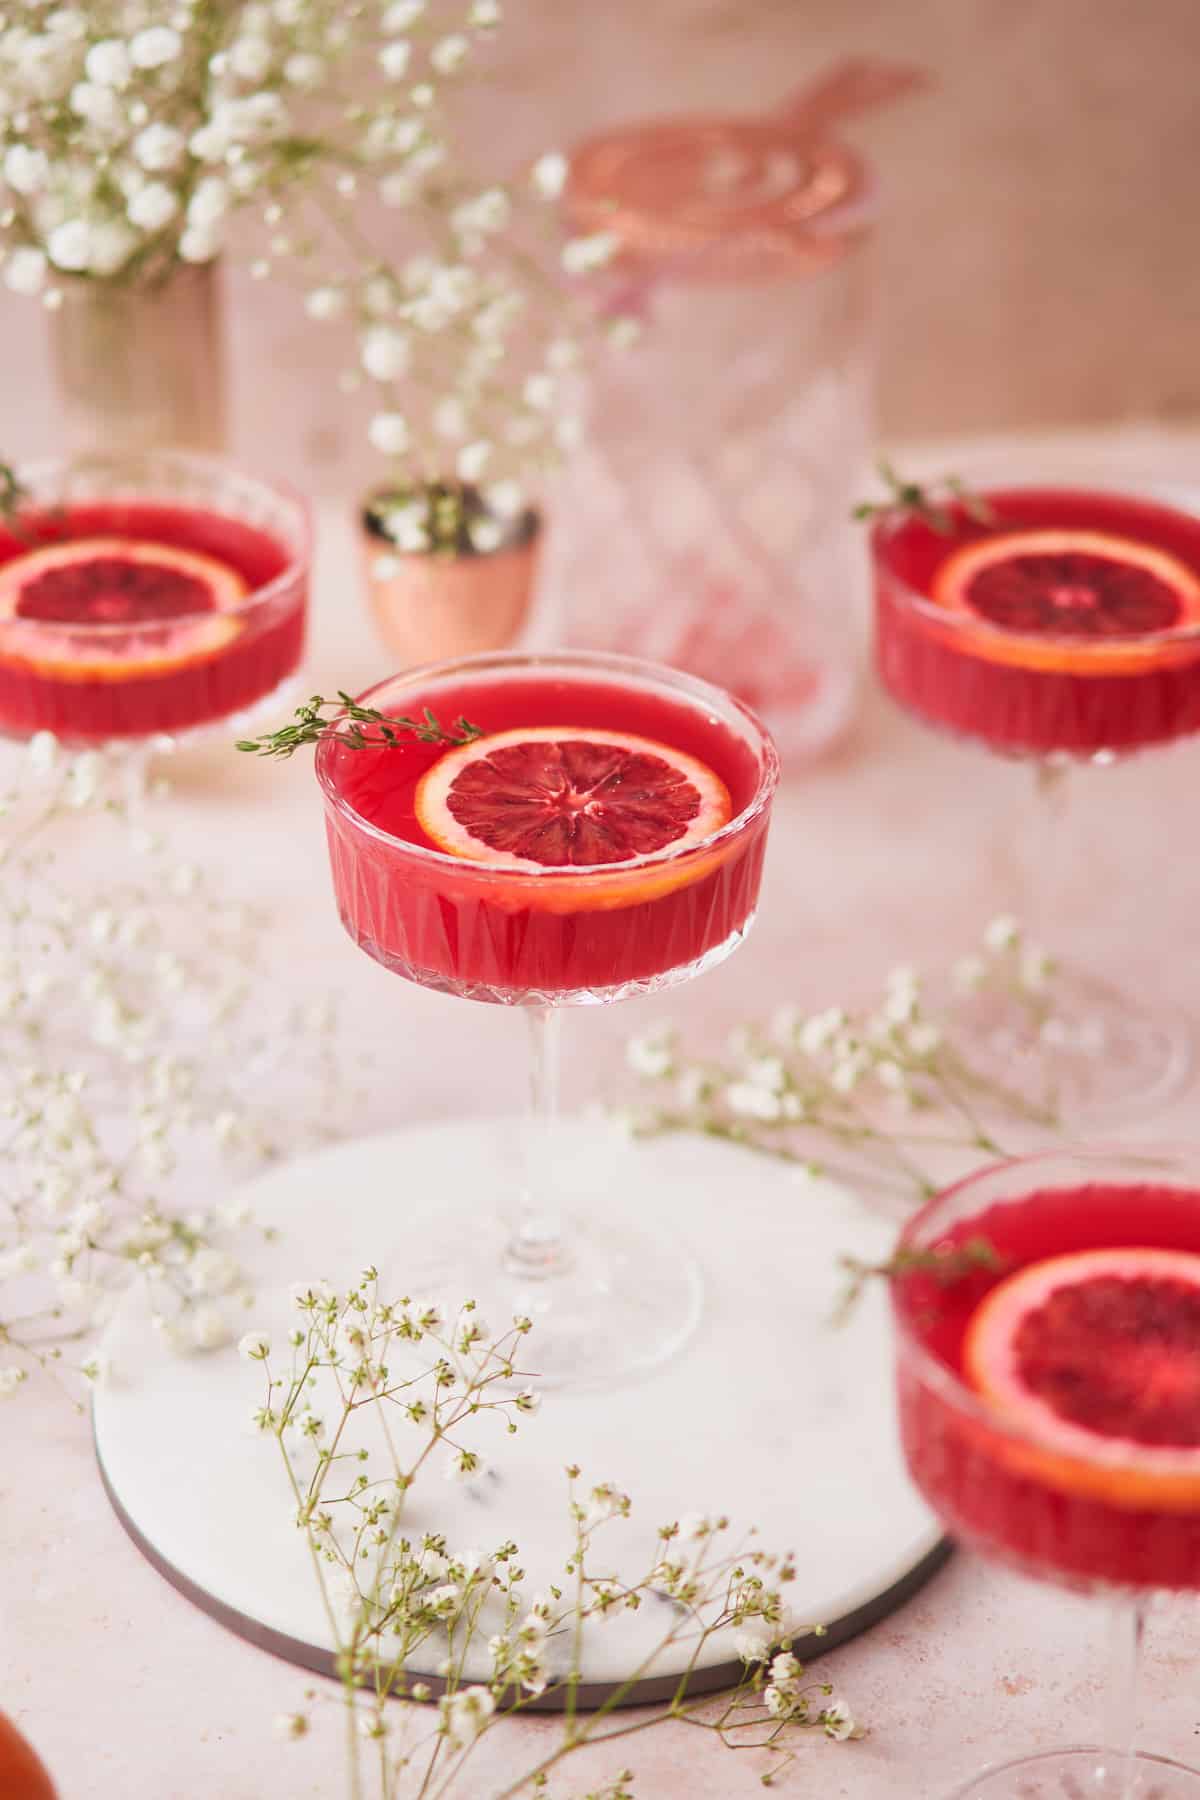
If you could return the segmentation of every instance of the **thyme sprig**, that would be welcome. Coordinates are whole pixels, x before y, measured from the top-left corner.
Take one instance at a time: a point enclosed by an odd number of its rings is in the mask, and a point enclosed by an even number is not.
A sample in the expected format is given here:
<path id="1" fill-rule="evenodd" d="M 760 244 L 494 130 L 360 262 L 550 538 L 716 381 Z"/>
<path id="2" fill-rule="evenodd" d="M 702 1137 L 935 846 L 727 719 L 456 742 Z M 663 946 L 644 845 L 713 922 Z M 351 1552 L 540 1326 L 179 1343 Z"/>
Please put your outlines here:
<path id="1" fill-rule="evenodd" d="M 996 1271 L 1004 1267 L 1004 1259 L 991 1241 L 977 1235 L 957 1245 L 941 1244 L 927 1250 L 901 1246 L 884 1261 L 873 1263 L 847 1254 L 839 1257 L 839 1265 L 848 1278 L 835 1309 L 835 1322 L 843 1323 L 856 1307 L 868 1285 L 875 1279 L 893 1280 L 920 1273 L 928 1274 L 940 1286 L 947 1287 L 979 1271 Z"/>
<path id="2" fill-rule="evenodd" d="M 857 522 L 903 513 L 918 517 L 940 535 L 952 535 L 962 514 L 978 525 L 990 527 L 996 524 L 995 512 L 983 497 L 971 491 L 959 476 L 949 475 L 933 483 L 921 484 L 904 479 L 887 459 L 880 459 L 877 465 L 879 475 L 888 490 L 888 497 L 881 502 L 864 501 L 853 507 L 852 516 Z"/>
<path id="3" fill-rule="evenodd" d="M 270 757 L 287 758 L 306 745 L 315 744 L 333 736 L 348 749 L 400 747 L 406 737 L 427 744 L 462 746 L 484 735 L 482 728 L 459 716 L 447 730 L 429 707 L 424 708 L 420 717 L 384 714 L 380 709 L 360 706 L 347 692 L 339 691 L 334 701 L 317 695 L 296 709 L 294 723 L 252 739 L 237 741 L 238 751 Z M 371 736 L 360 728 L 366 724 L 378 728 Z"/>
<path id="4" fill-rule="evenodd" d="M 0 459 L 0 518 L 11 519 L 15 517 L 26 497 L 26 491 L 13 466 Z"/>

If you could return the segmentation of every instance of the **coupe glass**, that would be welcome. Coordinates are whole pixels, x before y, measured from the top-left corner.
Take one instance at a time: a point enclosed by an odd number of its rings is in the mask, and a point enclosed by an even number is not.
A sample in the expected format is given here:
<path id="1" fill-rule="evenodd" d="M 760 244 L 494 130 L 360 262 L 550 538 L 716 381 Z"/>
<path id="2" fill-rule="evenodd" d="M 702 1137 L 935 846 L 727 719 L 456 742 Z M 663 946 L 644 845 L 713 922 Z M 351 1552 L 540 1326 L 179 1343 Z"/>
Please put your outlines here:
<path id="1" fill-rule="evenodd" d="M 921 1253 L 985 1240 L 1001 1253 L 1003 1266 L 940 1277 L 913 1264 L 892 1283 L 901 1437 L 910 1472 L 928 1503 L 955 1537 L 1033 1578 L 1102 1597 L 1111 1613 L 1111 1668 L 1102 1747 L 1073 1747 L 994 1767 L 955 1792 L 961 1800 L 1198 1800 L 1200 1772 L 1135 1750 L 1136 1682 L 1145 1609 L 1152 1595 L 1200 1590 L 1200 1430 L 1181 1453 L 1194 1455 L 1196 1474 L 1183 1482 L 1158 1479 L 1168 1448 L 1147 1430 L 1152 1448 L 1132 1437 L 1070 1439 L 1071 1424 L 1005 1409 L 985 1400 L 964 1375 L 963 1338 L 980 1302 L 1006 1275 L 1055 1256 L 1119 1249 L 1145 1259 L 1148 1248 L 1200 1256 L 1200 1151 L 1141 1147 L 1072 1149 L 1022 1158 L 975 1173 L 930 1202 L 904 1228 L 900 1250 Z M 1195 1382 L 1196 1346 L 1175 1343 L 1155 1355 L 1166 1387 Z M 1155 1350 L 1148 1337 L 1137 1352 Z"/>
<path id="2" fill-rule="evenodd" d="M 1014 834 L 1023 865 L 1022 917 L 1053 953 L 1101 923 L 1104 954 L 1113 952 L 1112 912 L 1126 883 L 1094 882 L 1080 915 L 1061 917 L 1061 873 L 1069 841 L 1063 809 L 1084 765 L 1105 766 L 1200 733 L 1200 504 L 1195 491 L 1133 475 L 1033 468 L 1012 459 L 968 461 L 958 471 L 991 514 L 981 522 L 964 503 L 951 503 L 937 526 L 900 512 L 883 515 L 873 531 L 877 672 L 890 695 L 927 726 L 1032 769 L 1035 806 L 1024 805 Z M 1172 1093 L 1191 1068 L 1191 1036 L 1181 1020 L 1086 967 L 1068 962 L 1056 978 L 1052 1009 L 1028 993 L 1006 1001 L 991 992 L 972 1003 L 977 1061 L 992 1056 L 1007 1082 L 1020 1080 L 1073 1115 L 1146 1110 Z M 987 572 L 987 613 L 948 596 L 947 571 L 1006 539 L 1013 548 L 1003 570 Z M 1119 538 L 1145 560 L 1130 576 L 1103 554 Z M 1035 594 L 1040 556 L 1050 553 L 1055 572 Z M 1177 605 L 1170 584 L 1178 576 L 1186 592 Z"/>
<path id="3" fill-rule="evenodd" d="M 334 886 L 342 922 L 356 943 L 387 968 L 421 985 L 462 998 L 522 1008 L 529 1024 L 531 1113 L 524 1191 L 512 1231 L 490 1247 L 484 1240 L 495 1220 L 483 1198 L 469 1198 L 462 1217 L 455 1217 L 452 1169 L 433 1262 L 437 1288 L 456 1302 L 468 1294 L 497 1316 L 528 1315 L 538 1324 L 537 1361 L 543 1379 L 579 1386 L 649 1368 L 676 1351 L 696 1325 L 700 1275 L 677 1240 L 656 1233 L 644 1202 L 616 1193 L 604 1218 L 571 1214 L 569 1157 L 555 1158 L 560 1014 L 565 1007 L 602 1005 L 663 990 L 717 965 L 741 943 L 754 920 L 778 762 L 771 740 L 748 709 L 708 683 L 629 658 L 583 653 L 531 655 L 507 653 L 432 665 L 385 681 L 361 699 L 389 715 L 418 715 L 428 706 L 440 721 L 463 715 L 489 733 L 502 729 L 621 730 L 731 770 L 732 816 L 701 840 L 596 866 L 500 868 L 412 840 L 408 802 L 386 829 L 359 810 L 365 758 L 375 759 L 371 782 L 412 784 L 412 757 L 434 766 L 446 752 L 406 743 L 394 751 L 352 749 L 329 737 L 318 746 L 316 767 L 324 798 Z"/>
<path id="4" fill-rule="evenodd" d="M 248 726 L 259 710 L 275 704 L 297 669 L 304 647 L 310 556 L 308 508 L 297 496 L 208 456 L 152 451 L 93 455 L 20 468 L 18 507 L 0 526 L 0 734 L 23 739 L 47 730 L 71 747 L 104 747 L 124 756 L 136 789 L 155 750 L 168 750 L 213 726 Z M 96 587 L 105 540 L 113 540 L 110 559 L 125 571 L 120 552 L 133 543 L 155 574 L 135 571 L 133 584 L 161 585 L 149 594 Z M 235 571 L 217 606 L 194 580 L 196 569 Z M 97 552 L 91 564 L 71 551 L 90 542 Z"/>

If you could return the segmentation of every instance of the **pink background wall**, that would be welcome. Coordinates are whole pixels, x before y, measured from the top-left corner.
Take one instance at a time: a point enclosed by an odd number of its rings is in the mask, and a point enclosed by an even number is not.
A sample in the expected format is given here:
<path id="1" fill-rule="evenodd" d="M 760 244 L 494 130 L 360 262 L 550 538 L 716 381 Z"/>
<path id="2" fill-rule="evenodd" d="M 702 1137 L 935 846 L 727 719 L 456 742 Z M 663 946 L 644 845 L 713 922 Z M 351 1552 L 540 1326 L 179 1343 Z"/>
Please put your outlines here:
<path id="1" fill-rule="evenodd" d="M 488 162 L 507 168 L 526 152 L 620 118 L 694 107 L 754 110 L 769 103 L 839 52 L 877 52 L 921 62 L 937 77 L 937 89 L 859 127 L 854 135 L 888 177 L 888 212 L 881 238 L 883 430 L 893 438 L 1012 426 L 1200 416 L 1200 203 L 1200 10 L 1192 0 L 602 0 L 509 0 L 509 22 L 495 49 L 496 76 L 480 115 Z M 360 436 L 333 384 L 340 357 L 332 338 L 306 325 L 293 297 L 236 277 L 232 291 L 239 441 L 275 438 L 278 464 L 329 468 L 349 451 L 358 463 Z M 35 307 L 0 298 L 0 444 L 32 450 L 52 443 L 51 418 L 25 398 L 39 391 L 41 322 Z"/>

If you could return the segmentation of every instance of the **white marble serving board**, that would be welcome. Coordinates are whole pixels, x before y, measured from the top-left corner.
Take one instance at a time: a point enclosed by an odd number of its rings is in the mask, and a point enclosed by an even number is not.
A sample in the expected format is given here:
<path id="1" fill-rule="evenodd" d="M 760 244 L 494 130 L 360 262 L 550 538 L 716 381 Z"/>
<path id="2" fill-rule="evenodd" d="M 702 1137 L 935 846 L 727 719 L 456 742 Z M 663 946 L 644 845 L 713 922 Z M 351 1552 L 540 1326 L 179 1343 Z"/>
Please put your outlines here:
<path id="1" fill-rule="evenodd" d="M 889 1609 L 938 1558 L 939 1530 L 907 1480 L 896 1439 L 885 1294 L 869 1291 L 848 1325 L 831 1325 L 842 1254 L 885 1255 L 893 1229 L 844 1189 L 726 1144 L 683 1136 L 633 1143 L 599 1120 L 561 1125 L 555 1167 L 569 1173 L 573 1205 L 655 1221 L 701 1264 L 706 1291 L 701 1323 L 683 1352 L 648 1375 L 609 1391 L 553 1392 L 517 1436 L 500 1435 L 494 1419 L 479 1420 L 478 1449 L 495 1463 L 494 1477 L 468 1487 L 432 1476 L 412 1493 L 411 1531 L 438 1530 L 458 1549 L 518 1541 L 530 1594 L 560 1580 L 571 1542 L 563 1466 L 577 1461 L 588 1485 L 609 1480 L 634 1498 L 631 1520 L 607 1526 L 602 1546 L 615 1574 L 633 1578 L 650 1567 L 657 1528 L 687 1512 L 727 1515 L 737 1526 L 756 1527 L 764 1548 L 795 1551 L 797 1578 L 790 1591 L 796 1619 L 829 1626 L 831 1643 Z M 95 1396 L 94 1433 L 106 1484 L 127 1528 L 168 1579 L 234 1629 L 309 1667 L 326 1667 L 332 1643 L 276 1446 L 247 1423 L 263 1392 L 262 1371 L 228 1350 L 182 1359 L 163 1348 L 136 1296 L 128 1298 L 108 1333 L 113 1374 Z M 480 1121 L 422 1126 L 337 1146 L 270 1172 L 245 1189 L 257 1219 L 280 1235 L 259 1257 L 260 1305 L 246 1318 L 281 1343 L 295 1317 L 285 1291 L 294 1282 L 322 1279 L 343 1287 L 371 1262 L 382 1271 L 384 1293 L 407 1291 L 405 1250 L 446 1229 L 438 1196 L 471 1193 L 484 1231 L 510 1206 L 518 1162 L 516 1122 Z M 663 1601 L 588 1628 L 583 1679 L 593 1691 L 625 1680 L 663 1635 Z M 712 1686 L 735 1658 L 728 1631 L 707 1645 L 700 1674 Z M 691 1652 L 679 1646 L 645 1673 L 660 1679 L 677 1674 Z M 536 1368 L 536 1331 L 527 1342 L 526 1365 Z M 468 1675 L 487 1677 L 486 1655 Z"/>

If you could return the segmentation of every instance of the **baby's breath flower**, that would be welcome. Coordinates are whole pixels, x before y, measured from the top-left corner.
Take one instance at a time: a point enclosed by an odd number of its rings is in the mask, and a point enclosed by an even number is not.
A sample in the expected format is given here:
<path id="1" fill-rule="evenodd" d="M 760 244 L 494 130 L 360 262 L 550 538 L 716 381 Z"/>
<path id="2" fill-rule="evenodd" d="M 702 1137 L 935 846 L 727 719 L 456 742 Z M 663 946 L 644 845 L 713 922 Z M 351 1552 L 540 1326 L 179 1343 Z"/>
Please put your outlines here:
<path id="1" fill-rule="evenodd" d="M 563 269 L 570 274 L 585 274 L 600 269 L 610 262 L 618 247 L 618 239 L 611 233 L 601 232 L 569 240 L 563 247 L 561 254 Z"/>
<path id="2" fill-rule="evenodd" d="M 386 35 L 397 35 L 409 30 L 421 17 L 426 9 L 427 0 L 393 0 L 382 13 L 381 28 Z"/>
<path id="3" fill-rule="evenodd" d="M 398 81 L 403 79 L 408 71 L 411 60 L 411 44 L 402 40 L 397 40 L 385 45 L 379 52 L 379 65 L 384 75 L 390 80 Z"/>
<path id="4" fill-rule="evenodd" d="M 541 155 L 534 164 L 531 173 L 532 184 L 544 199 L 557 199 L 564 190 L 568 172 L 567 158 L 560 152 L 552 151 Z"/>
<path id="5" fill-rule="evenodd" d="M 971 954 L 958 959 L 953 967 L 952 976 L 955 987 L 962 993 L 971 993 L 977 991 L 985 982 L 987 974 L 987 966 L 983 958 L 975 954 Z"/>
<path id="6" fill-rule="evenodd" d="M 469 1747 L 486 1727 L 496 1708 L 495 1698 L 488 1689 L 481 1686 L 472 1686 L 450 1695 L 443 1696 L 439 1703 L 441 1718 L 441 1730 L 452 1749 L 459 1750 Z"/>
<path id="7" fill-rule="evenodd" d="M 310 291 L 305 300 L 305 309 L 311 318 L 323 321 L 336 318 L 344 312 L 346 304 L 346 296 L 340 289 L 330 286 L 321 286 Z"/>
<path id="8" fill-rule="evenodd" d="M 388 456 L 401 456 L 408 448 L 411 438 L 407 422 L 401 414 L 394 412 L 385 412 L 376 415 L 371 422 L 368 435 L 373 447 Z"/>
<path id="9" fill-rule="evenodd" d="M 671 1026 L 658 1026 L 629 1041 L 626 1048 L 626 1058 L 629 1066 L 635 1073 L 650 1079 L 661 1079 L 674 1071 L 677 1035 Z"/>
<path id="10" fill-rule="evenodd" d="M 989 951 L 999 954 L 1013 949 L 1019 941 L 1020 931 L 1018 923 L 1012 915 L 1003 914 L 997 916 L 990 921 L 984 932 L 984 944 Z"/>
<path id="11" fill-rule="evenodd" d="M 782 1117 L 783 1110 L 780 1095 L 750 1080 L 731 1083 L 725 1090 L 725 1100 L 731 1111 L 737 1116 L 766 1123 L 777 1121 Z"/>
<path id="12" fill-rule="evenodd" d="M 180 203 L 175 190 L 164 182 L 151 182 L 140 188 L 131 198 L 127 207 L 128 216 L 132 224 L 148 232 L 156 232 L 168 225 L 178 212 Z"/>
<path id="13" fill-rule="evenodd" d="M 6 285 L 15 293 L 29 295 L 38 293 L 44 285 L 47 264 L 45 254 L 38 248 L 31 246 L 19 246 L 8 255 L 3 267 L 3 276 Z"/>
<path id="14" fill-rule="evenodd" d="M 827 1736 L 839 1741 L 844 1741 L 860 1735 L 858 1726 L 848 1706 L 841 1699 L 833 1698 L 822 1710 L 822 1725 Z"/>
<path id="15" fill-rule="evenodd" d="M 737 1655 L 748 1664 L 764 1663 L 773 1645 L 771 1637 L 760 1630 L 744 1629 L 735 1634 L 734 1645 Z"/>
<path id="16" fill-rule="evenodd" d="M 360 357 L 363 368 L 373 379 L 383 382 L 393 381 L 405 373 L 411 363 L 411 345 L 408 336 L 392 327 L 379 324 L 372 326 L 363 334 Z"/>
<path id="17" fill-rule="evenodd" d="M 430 52 L 430 62 L 439 73 L 452 74 L 460 68 L 468 56 L 470 48 L 470 40 L 463 34 L 457 33 L 449 35 L 435 43 Z"/>
<path id="18" fill-rule="evenodd" d="M 307 1735 L 311 1725 L 306 1714 L 295 1712 L 277 1715 L 273 1722 L 274 1736 L 285 1741 L 295 1741 Z"/>

